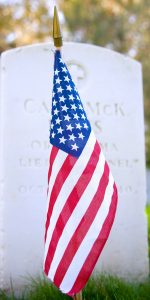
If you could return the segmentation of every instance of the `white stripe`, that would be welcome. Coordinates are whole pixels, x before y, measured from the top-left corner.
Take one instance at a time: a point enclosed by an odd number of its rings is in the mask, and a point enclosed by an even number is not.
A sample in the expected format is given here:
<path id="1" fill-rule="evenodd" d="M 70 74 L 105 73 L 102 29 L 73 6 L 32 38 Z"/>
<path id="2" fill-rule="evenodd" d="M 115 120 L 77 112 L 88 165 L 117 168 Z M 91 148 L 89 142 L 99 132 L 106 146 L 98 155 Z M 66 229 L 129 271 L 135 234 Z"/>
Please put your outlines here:
<path id="1" fill-rule="evenodd" d="M 72 261 L 69 267 L 61 284 L 60 287 L 61 290 L 66 293 L 70 291 L 73 286 L 78 275 L 88 255 L 102 228 L 104 222 L 108 214 L 111 201 L 113 193 L 113 188 L 114 180 L 111 174 L 111 172 L 109 176 L 109 181 L 102 204 L 98 211 L 96 216 L 93 222 L 84 239 L 81 244 Z"/>
<path id="2" fill-rule="evenodd" d="M 50 162 L 50 156 L 52 151 L 53 145 L 51 143 L 48 145 L 49 157 L 48 164 Z M 50 165 L 48 165 L 48 166 L 49 166 Z"/>
<path id="3" fill-rule="evenodd" d="M 53 145 L 50 143 L 48 146 L 49 154 L 49 156 L 52 150 Z"/>
<path id="4" fill-rule="evenodd" d="M 86 145 L 83 150 L 83 151 L 77 161 L 63 185 L 53 208 L 53 212 L 51 216 L 51 220 L 50 225 L 47 232 L 47 236 L 45 246 L 45 255 L 44 262 L 45 260 L 47 255 L 48 249 L 53 232 L 58 219 L 61 212 L 65 204 L 66 200 L 69 196 L 71 192 L 81 175 L 85 168 L 94 148 L 96 140 L 95 136 L 93 132 L 91 132 L 91 133 L 88 140 Z"/>
<path id="5" fill-rule="evenodd" d="M 53 280 L 56 270 L 60 262 L 68 244 L 81 220 L 84 215 L 85 215 L 86 211 L 90 204 L 98 188 L 99 183 L 104 171 L 105 159 L 103 154 L 101 151 L 100 157 L 92 177 L 88 185 L 78 203 L 68 221 L 61 236 L 55 252 L 55 253 L 48 276 L 51 280 Z"/>
<path id="6" fill-rule="evenodd" d="M 65 160 L 68 155 L 69 154 L 63 151 L 59 150 L 57 154 L 53 163 L 52 171 L 51 174 L 48 188 L 47 205 L 47 210 L 45 211 L 48 211 L 49 203 L 49 201 L 52 189 L 57 176 L 58 172 L 61 168 Z"/>

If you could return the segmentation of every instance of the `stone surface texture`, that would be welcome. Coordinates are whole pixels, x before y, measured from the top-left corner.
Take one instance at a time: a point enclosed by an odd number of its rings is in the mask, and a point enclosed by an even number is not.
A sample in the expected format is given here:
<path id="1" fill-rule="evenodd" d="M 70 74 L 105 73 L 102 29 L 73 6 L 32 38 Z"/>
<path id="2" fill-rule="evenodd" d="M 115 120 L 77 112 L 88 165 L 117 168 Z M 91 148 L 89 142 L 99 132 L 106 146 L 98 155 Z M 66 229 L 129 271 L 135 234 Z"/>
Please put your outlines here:
<path id="1" fill-rule="evenodd" d="M 1 82 L 1 126 L 0 185 L 0 239 L 1 243 L 0 254 L 0 284 L 2 288 L 9 288 L 12 282 L 15 288 L 26 283 L 29 275 L 34 276 L 42 272 L 44 245 L 44 228 L 46 204 L 47 175 L 49 152 L 49 128 L 53 75 L 53 46 L 48 43 L 18 48 L 2 54 Z M 68 66 L 76 84 L 94 130 L 100 142 L 117 184 L 119 192 L 119 201 L 116 218 L 109 238 L 97 264 L 96 271 L 118 275 L 124 278 L 142 280 L 148 276 L 148 257 L 147 224 L 145 212 L 146 194 L 145 165 L 143 103 L 141 64 L 115 52 L 103 48 L 85 44 L 66 43 L 62 50 L 63 57 Z"/>

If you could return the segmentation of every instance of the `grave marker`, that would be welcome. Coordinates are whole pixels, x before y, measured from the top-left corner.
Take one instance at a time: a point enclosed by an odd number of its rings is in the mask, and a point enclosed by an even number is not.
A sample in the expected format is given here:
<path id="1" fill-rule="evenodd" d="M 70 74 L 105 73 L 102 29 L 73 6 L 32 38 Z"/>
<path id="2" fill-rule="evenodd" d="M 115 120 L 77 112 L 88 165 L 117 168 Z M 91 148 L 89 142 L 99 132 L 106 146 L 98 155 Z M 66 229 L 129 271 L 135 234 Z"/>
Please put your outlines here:
<path id="1" fill-rule="evenodd" d="M 15 288 L 26 282 L 26 276 L 39 274 L 42 270 L 44 247 L 44 227 L 46 204 L 47 175 L 49 150 L 49 124 L 53 74 L 53 60 L 52 45 L 47 43 L 20 48 L 5 52 L 2 56 L 2 112 L 1 124 L 2 132 L 1 137 L 2 149 L 1 166 L 0 170 L 1 180 L 0 190 L 1 194 L 1 203 L 3 210 L 1 229 L 2 245 L 0 252 L 1 261 L 0 270 L 1 279 L 0 283 L 1 287 L 10 287 L 10 277 Z M 137 62 L 115 52 L 102 48 L 86 44 L 80 44 L 66 43 L 63 48 L 63 56 L 71 71 L 78 88 L 83 103 L 108 161 L 119 190 L 119 201 L 116 219 L 112 231 L 98 263 L 96 270 L 113 274 L 130 279 L 142 279 L 148 276 L 148 257 L 147 226 L 146 217 L 144 211 L 146 200 L 144 139 L 143 105 L 142 90 L 141 65 Z"/>

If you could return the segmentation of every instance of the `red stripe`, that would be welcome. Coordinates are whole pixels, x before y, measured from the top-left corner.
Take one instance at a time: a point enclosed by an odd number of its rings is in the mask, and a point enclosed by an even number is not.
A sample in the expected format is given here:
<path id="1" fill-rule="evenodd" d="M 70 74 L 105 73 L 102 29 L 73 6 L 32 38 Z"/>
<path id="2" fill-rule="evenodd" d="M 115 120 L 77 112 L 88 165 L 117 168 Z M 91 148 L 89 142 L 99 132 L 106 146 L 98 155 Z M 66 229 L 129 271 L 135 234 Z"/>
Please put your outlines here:
<path id="1" fill-rule="evenodd" d="M 48 178 L 48 183 L 49 185 L 49 180 L 51 175 L 52 167 L 56 156 L 59 150 L 57 147 L 53 146 L 52 145 L 52 149 L 50 155 L 49 163 Z"/>
<path id="2" fill-rule="evenodd" d="M 77 293 L 81 290 L 83 289 L 89 278 L 100 255 L 105 244 L 108 238 L 114 219 L 116 211 L 118 197 L 117 196 L 117 189 L 115 183 L 114 185 L 114 192 L 112 197 L 112 201 L 110 207 L 109 212 L 106 219 L 104 223 L 101 231 L 92 248 L 84 263 L 83 267 L 82 267 L 76 280 L 72 288 L 67 294 L 71 296 Z"/>
<path id="3" fill-rule="evenodd" d="M 48 178 L 48 186 L 49 184 L 50 178 L 52 170 L 53 164 L 57 155 L 57 154 L 59 150 L 57 147 L 54 146 L 53 145 L 50 153 L 49 162 Z M 46 242 L 46 230 L 45 233 L 44 239 Z M 48 197 L 48 192 L 49 188 L 47 188 L 47 195 Z"/>
<path id="4" fill-rule="evenodd" d="M 109 177 L 109 168 L 106 162 L 105 161 L 104 171 L 99 183 L 97 190 L 86 212 L 73 235 L 66 249 L 58 267 L 54 278 L 54 282 L 56 286 L 60 286 L 61 283 L 68 269 L 70 264 L 76 253 L 87 233 L 90 227 L 94 220 L 98 210 L 99 209 L 104 198 L 105 193 L 107 185 L 108 185 Z"/>
<path id="5" fill-rule="evenodd" d="M 48 227 L 49 227 L 50 221 L 51 216 L 54 205 L 60 191 L 64 183 L 72 169 L 75 164 L 77 160 L 77 158 L 70 155 L 68 155 L 65 160 L 61 168 L 58 173 L 54 184 L 52 190 L 49 201 L 49 205 L 47 215 L 46 225 L 45 234 L 45 239 L 46 239 Z"/>
<path id="6" fill-rule="evenodd" d="M 90 181 L 97 164 L 99 158 L 100 152 L 100 148 L 97 142 L 96 141 L 95 146 L 93 152 L 88 162 L 86 167 L 80 177 L 78 181 L 74 187 L 66 202 L 58 219 L 53 233 L 49 247 L 48 252 L 45 263 L 45 273 L 48 274 L 53 257 L 58 243 L 61 236 L 64 228 L 74 209 L 79 201 L 89 182 Z"/>

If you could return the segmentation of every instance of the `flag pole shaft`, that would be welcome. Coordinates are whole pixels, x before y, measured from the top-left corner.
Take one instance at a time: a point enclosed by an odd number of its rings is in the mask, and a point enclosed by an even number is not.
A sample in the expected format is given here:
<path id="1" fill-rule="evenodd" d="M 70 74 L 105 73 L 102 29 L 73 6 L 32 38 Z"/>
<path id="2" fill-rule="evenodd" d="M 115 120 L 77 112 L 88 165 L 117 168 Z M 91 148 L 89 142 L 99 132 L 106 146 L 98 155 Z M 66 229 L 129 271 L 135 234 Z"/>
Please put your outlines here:
<path id="1" fill-rule="evenodd" d="M 73 300 L 82 300 L 82 292 L 79 293 L 74 295 L 76 296 L 73 297 Z"/>

